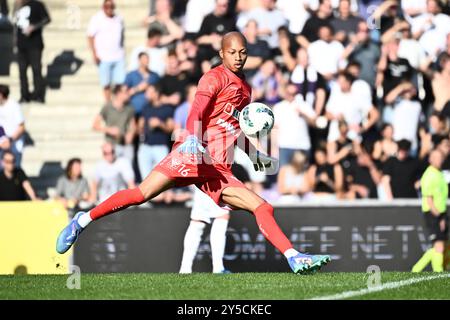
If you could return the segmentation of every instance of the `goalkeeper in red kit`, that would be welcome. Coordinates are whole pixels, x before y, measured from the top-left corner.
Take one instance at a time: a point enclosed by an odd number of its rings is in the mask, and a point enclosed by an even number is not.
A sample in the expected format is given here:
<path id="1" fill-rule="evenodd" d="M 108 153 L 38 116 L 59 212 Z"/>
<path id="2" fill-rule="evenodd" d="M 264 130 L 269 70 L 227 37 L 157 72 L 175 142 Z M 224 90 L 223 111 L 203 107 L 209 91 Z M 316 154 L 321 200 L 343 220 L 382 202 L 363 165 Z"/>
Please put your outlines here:
<path id="1" fill-rule="evenodd" d="M 220 206 L 225 206 L 232 210 L 243 209 L 253 214 L 260 231 L 286 258 L 294 273 L 308 273 L 319 269 L 331 260 L 328 255 L 312 255 L 300 253 L 294 249 L 291 243 L 276 223 L 272 206 L 254 192 L 250 190 L 232 174 L 231 167 L 234 149 L 238 139 L 244 136 L 239 127 L 238 114 L 251 101 L 251 88 L 245 80 L 242 71 L 247 58 L 246 38 L 238 32 L 231 32 L 224 35 L 219 53 L 223 63 L 203 75 L 199 82 L 195 98 L 186 123 L 186 134 L 176 141 L 170 154 L 159 163 L 137 188 L 119 191 L 90 211 L 77 213 L 67 227 L 62 230 L 57 240 L 57 252 L 62 253 L 68 251 L 89 223 L 133 205 L 138 205 L 150 200 L 170 188 L 194 184 L 213 199 Z M 259 152 L 245 137 L 246 152 L 260 171 L 270 167 L 277 160 Z"/>

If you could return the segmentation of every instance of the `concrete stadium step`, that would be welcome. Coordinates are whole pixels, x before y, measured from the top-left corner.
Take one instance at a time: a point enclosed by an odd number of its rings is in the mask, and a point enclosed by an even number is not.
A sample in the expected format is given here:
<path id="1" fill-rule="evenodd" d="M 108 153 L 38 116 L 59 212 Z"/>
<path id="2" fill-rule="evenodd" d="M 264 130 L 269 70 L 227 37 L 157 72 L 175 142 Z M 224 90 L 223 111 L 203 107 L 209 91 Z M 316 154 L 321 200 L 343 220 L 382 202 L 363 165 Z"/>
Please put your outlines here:
<path id="1" fill-rule="evenodd" d="M 27 147 L 23 155 L 23 167 L 29 169 L 26 167 L 34 162 L 44 163 L 50 161 L 61 161 L 66 163 L 70 158 L 76 157 L 80 158 L 84 161 L 98 161 L 101 157 L 101 143 L 90 150 L 86 148 L 70 148 L 63 150 L 59 148 L 51 147 L 46 148 L 41 146 L 35 148 L 31 147 Z M 43 154 L 45 154 L 45 158 L 43 158 Z"/>
<path id="2" fill-rule="evenodd" d="M 29 104 L 24 105 L 24 111 L 27 115 L 35 117 L 38 116 L 61 115 L 66 115 L 71 117 L 76 116 L 83 116 L 96 114 L 100 109 L 96 109 L 95 107 L 87 106 L 80 106 L 72 108 L 68 108 L 63 105 L 56 105 L 48 106 L 50 105 Z"/>
<path id="3" fill-rule="evenodd" d="M 58 117 L 54 117 L 41 121 L 37 121 L 30 118 L 27 118 L 26 126 L 31 135 L 35 132 L 47 132 L 54 133 L 71 132 L 71 133 L 83 131 L 89 132 L 93 130 L 92 129 L 93 118 L 91 119 L 90 117 L 84 120 L 79 120 L 77 121 L 69 119 L 61 119 Z"/>
<path id="4" fill-rule="evenodd" d="M 76 31 L 81 30 L 85 33 L 91 18 L 99 11 L 99 8 L 85 8 L 77 9 L 77 7 L 68 7 L 64 8 L 58 9 L 50 13 L 52 21 L 47 25 L 46 30 L 52 31 L 63 30 L 74 30 Z M 123 18 L 125 30 L 131 29 L 129 30 L 145 28 L 143 22 L 147 15 L 145 8 L 139 7 L 128 7 L 126 8 L 119 8 L 117 13 Z"/>
<path id="5" fill-rule="evenodd" d="M 69 132 L 65 131 L 60 133 L 54 132 L 47 132 L 49 131 L 41 132 L 36 130 L 32 132 L 32 136 L 33 140 L 41 142 L 54 141 L 70 141 L 75 142 L 81 146 L 86 140 L 90 142 L 95 141 L 99 142 L 103 141 L 103 135 L 99 135 L 99 133 L 87 131 L 82 133 L 83 132 L 75 131 Z"/>
<path id="6" fill-rule="evenodd" d="M 68 30 L 45 30 L 43 34 L 44 38 L 45 50 L 51 50 L 55 48 L 65 48 L 88 49 L 88 42 L 87 35 L 85 30 L 79 30 L 75 31 L 66 29 Z M 145 43 L 146 37 L 146 30 L 143 26 L 142 28 L 126 30 L 125 37 L 125 47 L 130 47 Z"/>
<path id="7" fill-rule="evenodd" d="M 57 159 L 52 161 L 51 159 L 44 161 L 46 162 L 36 161 L 34 162 L 29 160 L 28 158 L 26 163 L 24 163 L 23 169 L 29 177 L 41 177 L 38 179 L 44 181 L 48 178 L 49 174 L 48 172 L 59 172 L 59 170 L 45 170 L 46 172 L 44 175 L 42 174 L 43 168 L 51 164 L 54 166 L 58 164 L 56 167 L 60 167 L 65 168 L 69 159 L 73 157 L 67 157 L 67 159 Z M 100 158 L 91 160 L 80 157 L 82 160 L 82 166 L 83 174 L 90 182 L 94 175 L 96 166 Z"/>

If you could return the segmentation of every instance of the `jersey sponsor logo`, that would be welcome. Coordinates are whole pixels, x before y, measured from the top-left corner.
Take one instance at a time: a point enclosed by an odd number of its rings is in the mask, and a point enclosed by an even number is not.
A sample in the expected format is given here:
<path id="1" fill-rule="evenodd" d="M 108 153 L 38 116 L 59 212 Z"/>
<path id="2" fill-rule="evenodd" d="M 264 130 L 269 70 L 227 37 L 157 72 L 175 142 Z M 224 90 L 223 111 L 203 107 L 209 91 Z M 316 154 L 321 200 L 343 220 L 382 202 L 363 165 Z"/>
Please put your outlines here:
<path id="1" fill-rule="evenodd" d="M 236 132 L 236 129 L 234 125 L 225 120 L 221 118 L 219 118 L 216 123 L 216 124 L 225 129 L 230 133 L 235 136 L 236 136 L 240 135 Z"/>

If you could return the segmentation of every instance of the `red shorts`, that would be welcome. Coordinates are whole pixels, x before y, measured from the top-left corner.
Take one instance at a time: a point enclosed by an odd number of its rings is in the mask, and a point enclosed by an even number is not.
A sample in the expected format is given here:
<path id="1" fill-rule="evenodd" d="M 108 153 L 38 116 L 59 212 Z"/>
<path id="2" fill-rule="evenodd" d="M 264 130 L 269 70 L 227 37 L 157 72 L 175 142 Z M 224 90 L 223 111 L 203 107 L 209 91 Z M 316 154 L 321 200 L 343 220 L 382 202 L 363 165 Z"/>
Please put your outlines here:
<path id="1" fill-rule="evenodd" d="M 221 195 L 224 189 L 228 187 L 241 187 L 245 188 L 245 185 L 232 174 L 231 169 L 222 169 L 212 164 L 202 163 L 198 163 L 191 156 L 181 154 L 175 149 L 164 158 L 154 169 L 155 170 L 162 173 L 175 182 L 175 187 L 182 187 L 194 184 L 201 190 L 213 199 L 216 204 L 221 205 Z"/>

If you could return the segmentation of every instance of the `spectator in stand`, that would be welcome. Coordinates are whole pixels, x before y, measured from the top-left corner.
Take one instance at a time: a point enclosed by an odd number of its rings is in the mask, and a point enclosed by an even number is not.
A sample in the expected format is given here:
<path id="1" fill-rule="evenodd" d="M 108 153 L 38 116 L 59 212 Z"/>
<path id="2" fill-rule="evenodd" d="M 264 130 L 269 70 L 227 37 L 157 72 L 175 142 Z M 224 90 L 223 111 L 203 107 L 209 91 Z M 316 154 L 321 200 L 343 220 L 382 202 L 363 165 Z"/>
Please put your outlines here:
<path id="1" fill-rule="evenodd" d="M 376 161 L 380 162 L 382 166 L 389 158 L 390 158 L 395 156 L 398 150 L 398 146 L 394 139 L 394 131 L 392 125 L 388 123 L 384 123 L 381 128 L 381 139 L 375 142 L 374 147 L 372 154 L 372 158 Z"/>
<path id="2" fill-rule="evenodd" d="M 345 174 L 347 174 L 355 158 L 359 151 L 360 147 L 359 142 L 348 138 L 348 134 L 349 130 L 346 122 L 342 120 L 338 121 L 339 135 L 336 141 L 328 141 L 326 145 L 327 153 L 327 160 L 331 165 L 340 164 Z"/>
<path id="3" fill-rule="evenodd" d="M 289 164 L 293 155 L 297 151 L 302 151 L 309 159 L 311 148 L 311 141 L 308 128 L 309 125 L 314 126 L 316 115 L 311 105 L 303 101 L 302 96 L 297 94 L 297 86 L 292 83 L 288 83 L 284 91 L 284 100 L 274 105 L 273 110 L 275 118 L 274 131 L 276 135 L 277 145 L 279 149 L 279 155 L 280 167 Z"/>
<path id="4" fill-rule="evenodd" d="M 351 9 L 351 0 L 340 0 L 338 10 L 338 16 L 333 18 L 330 23 L 333 28 L 335 32 L 334 38 L 338 41 L 345 45 L 349 42 L 349 38 L 354 37 L 356 33 L 358 28 L 358 24 L 362 19 L 352 14 Z"/>
<path id="5" fill-rule="evenodd" d="M 56 200 L 61 201 L 65 208 L 70 211 L 70 216 L 73 216 L 76 211 L 87 209 L 92 205 L 88 202 L 92 200 L 89 185 L 87 179 L 82 176 L 82 161 L 78 158 L 71 158 L 68 162 L 65 172 L 65 174 L 58 179 L 56 187 Z"/>
<path id="6" fill-rule="evenodd" d="M 442 12 L 441 3 L 437 0 L 427 0 L 426 9 L 427 12 L 422 14 L 411 20 L 413 37 L 418 40 L 420 44 L 427 54 L 433 57 L 435 57 L 439 51 L 444 49 L 446 45 L 446 38 L 450 31 L 450 17 Z"/>
<path id="7" fill-rule="evenodd" d="M 411 28 L 410 24 L 403 20 L 398 22 L 390 29 L 385 32 L 382 38 L 382 43 L 387 43 L 396 37 L 400 38 L 398 53 L 398 57 L 407 59 L 409 63 L 414 69 L 418 70 L 425 71 L 426 65 L 426 52 L 417 40 L 412 37 Z"/>
<path id="8" fill-rule="evenodd" d="M 347 175 L 346 176 L 346 182 L 349 186 L 349 190 L 346 197 L 349 199 L 353 199 L 370 198 L 374 199 L 378 198 L 378 186 L 381 182 L 382 175 L 375 164 L 370 155 L 364 148 L 360 148 L 359 152 L 351 165 Z"/>
<path id="9" fill-rule="evenodd" d="M 381 36 L 387 31 L 392 28 L 395 24 L 402 20 L 404 20 L 403 13 L 399 5 L 399 0 L 386 0 L 376 7 L 375 11 L 373 11 L 373 18 L 376 23 L 379 27 L 379 31 Z"/>
<path id="10" fill-rule="evenodd" d="M 373 103 L 372 89 L 368 83 L 360 77 L 361 73 L 361 66 L 358 62 L 354 61 L 347 64 L 346 71 L 353 76 L 354 80 L 351 87 L 351 92 L 355 99 L 355 103 L 361 107 L 363 119 L 361 124 L 362 128 L 361 135 L 364 141 L 370 141 L 371 143 L 378 139 L 379 135 L 377 126 L 376 125 L 380 117 L 380 113 Z"/>
<path id="11" fill-rule="evenodd" d="M 147 17 L 144 22 L 147 27 L 148 25 L 148 30 L 157 30 L 161 31 L 162 35 L 160 44 L 163 46 L 171 45 L 174 41 L 180 40 L 184 34 L 184 30 L 172 19 L 171 14 L 173 10 L 173 5 L 170 0 L 156 0 L 155 7 L 155 14 Z"/>
<path id="12" fill-rule="evenodd" d="M 43 29 L 51 20 L 48 12 L 45 6 L 41 1 L 33 0 L 22 0 L 20 8 L 15 12 L 15 23 L 17 30 L 16 35 L 17 55 L 19 70 L 21 93 L 20 103 L 35 101 L 41 103 L 45 103 L 45 82 L 42 73 L 42 56 L 44 45 L 42 34 Z M 27 71 L 30 65 L 33 73 L 33 80 L 34 92 L 30 93 L 28 81 Z"/>
<path id="13" fill-rule="evenodd" d="M 389 158 L 383 167 L 383 172 L 382 183 L 384 194 L 383 198 L 390 200 L 397 198 L 418 198 L 417 188 L 422 169 L 419 160 L 410 156 L 411 142 L 405 139 L 398 141 L 398 151 L 396 157 Z"/>
<path id="14" fill-rule="evenodd" d="M 216 3 L 214 11 L 206 16 L 202 22 L 200 30 L 197 35 L 197 42 L 199 46 L 199 57 L 202 62 L 202 67 L 203 73 L 216 64 L 221 63 L 217 53 L 220 49 L 222 36 L 228 32 L 236 30 L 235 21 L 235 17 L 228 14 L 229 0 L 216 0 Z"/>
<path id="15" fill-rule="evenodd" d="M 395 141 L 406 139 L 412 144 L 412 150 L 411 152 L 413 156 L 417 156 L 418 146 L 418 138 L 417 140 L 419 122 L 422 111 L 422 108 L 420 102 L 414 100 L 417 92 L 413 84 L 408 81 L 404 81 L 396 87 L 387 95 L 385 100 L 388 104 L 393 105 L 393 111 L 391 123 L 393 127 L 394 135 L 393 137 Z"/>
<path id="16" fill-rule="evenodd" d="M 168 56 L 166 70 L 165 75 L 161 79 L 160 83 L 161 89 L 161 103 L 169 105 L 174 109 L 184 100 L 184 95 L 185 89 L 188 84 L 190 80 L 189 75 L 186 71 L 181 70 L 179 61 L 175 53 Z"/>
<path id="17" fill-rule="evenodd" d="M 361 78 L 361 64 L 356 61 L 351 61 L 353 62 L 348 63 L 346 69 L 345 69 L 349 74 L 353 76 L 354 80 L 352 84 L 351 91 L 358 97 L 358 101 L 364 104 L 369 103 L 371 104 L 373 100 L 372 95 L 372 91 L 370 86 L 365 80 Z"/>
<path id="18" fill-rule="evenodd" d="M 25 128 L 24 117 L 20 105 L 10 97 L 9 87 L 5 85 L 0 84 L 0 158 L 4 150 L 10 150 L 14 155 L 16 161 L 15 166 L 20 168 L 21 164 L 22 154 L 24 143 L 24 138 Z"/>
<path id="19" fill-rule="evenodd" d="M 139 120 L 138 127 L 141 142 L 138 153 L 138 161 L 141 177 L 146 177 L 154 167 L 157 164 L 169 153 L 169 144 L 171 139 L 171 135 L 174 129 L 173 112 L 173 108 L 169 105 L 163 103 L 161 97 L 161 90 L 158 85 L 148 86 L 145 94 L 148 102 L 142 113 L 142 115 Z"/>
<path id="20" fill-rule="evenodd" d="M 294 1 L 290 0 L 277 0 L 276 2 L 277 8 L 281 10 L 288 21 L 289 27 L 289 32 L 292 34 L 299 34 L 302 30 L 306 22 L 310 15 L 308 10 L 310 10 L 309 5 L 309 1 L 298 0 Z"/>
<path id="21" fill-rule="evenodd" d="M 296 36 L 290 33 L 288 28 L 285 26 L 283 26 L 278 29 L 278 35 L 279 41 L 278 48 L 272 52 L 273 58 L 277 60 L 277 62 L 281 64 L 284 68 L 286 63 L 284 53 L 290 53 L 290 59 L 295 59 L 298 51 L 301 47 L 296 40 Z M 285 52 L 281 51 L 282 47 L 285 47 Z"/>
<path id="22" fill-rule="evenodd" d="M 331 26 L 327 25 L 320 27 L 318 31 L 319 39 L 311 43 L 308 47 L 308 53 L 310 64 L 328 81 L 332 80 L 333 78 L 343 66 L 344 48 L 340 42 L 333 40 L 333 30 Z"/>
<path id="23" fill-rule="evenodd" d="M 403 81 L 406 80 L 411 81 L 415 72 L 409 63 L 407 59 L 401 58 L 398 55 L 400 38 L 398 35 L 382 46 L 382 51 L 379 63 L 378 64 L 378 70 L 376 80 L 376 88 L 382 87 L 384 100 L 387 96 L 387 95 Z"/>
<path id="24" fill-rule="evenodd" d="M 139 65 L 139 54 L 143 52 L 147 53 L 149 57 L 149 62 L 148 69 L 151 71 L 157 73 L 161 77 L 163 76 L 166 68 L 166 63 L 168 52 L 168 48 L 160 46 L 162 34 L 160 30 L 156 29 L 150 29 L 147 34 L 147 40 L 146 45 L 136 47 L 132 52 L 129 62 L 129 70 L 134 70 L 138 69 Z"/>
<path id="25" fill-rule="evenodd" d="M 450 128 L 449 127 L 449 121 L 445 115 L 436 111 L 433 111 L 429 118 L 429 133 L 423 128 L 419 128 L 420 144 L 420 151 L 419 158 L 424 159 L 429 156 L 430 152 L 434 149 L 438 147 L 443 140 L 449 139 Z"/>
<path id="26" fill-rule="evenodd" d="M 439 71 L 443 70 L 442 69 L 442 59 L 446 59 L 449 55 L 450 57 L 450 31 L 447 35 L 446 40 L 446 45 L 444 49 L 438 55 L 436 59 L 436 61 L 434 61 L 433 69 Z"/>
<path id="27" fill-rule="evenodd" d="M 247 81 L 251 81 L 252 77 L 256 74 L 259 68 L 265 60 L 270 58 L 271 54 L 270 49 L 266 41 L 262 40 L 258 37 L 258 24 L 256 20 L 250 19 L 247 23 L 243 32 L 243 33 L 247 40 L 247 59 L 246 63 L 244 67 L 244 73 L 246 76 Z"/>
<path id="28" fill-rule="evenodd" d="M 215 5 L 216 0 L 188 0 L 187 3 L 185 16 L 183 25 L 187 38 L 194 39 L 199 31 L 203 20 L 206 16 L 214 11 Z"/>
<path id="29" fill-rule="evenodd" d="M 115 2 L 112 0 L 104 0 L 102 10 L 95 14 L 90 20 L 87 32 L 89 45 L 93 55 L 94 61 L 99 66 L 100 83 L 103 88 L 106 102 L 111 100 L 111 89 L 113 85 L 123 84 L 126 76 L 125 67 L 124 32 L 124 20 L 115 11 Z"/>
<path id="30" fill-rule="evenodd" d="M 175 52 L 180 65 L 179 67 L 182 72 L 186 72 L 189 78 L 192 83 L 197 83 L 203 74 L 201 68 L 201 62 L 198 56 L 198 46 L 194 39 L 188 38 L 184 38 L 183 40 L 178 42 Z"/>
<path id="31" fill-rule="evenodd" d="M 372 104 L 369 97 L 358 91 L 356 92 L 351 89 L 354 82 L 353 76 L 348 71 L 341 71 L 337 79 L 337 84 L 332 86 L 330 97 L 326 106 L 327 117 L 331 121 L 327 141 L 335 141 L 339 135 L 338 120 L 344 120 L 348 125 L 350 130 L 348 134 L 350 139 L 361 141 L 362 135 L 373 127 L 378 120 L 379 114 L 377 110 Z"/>
<path id="32" fill-rule="evenodd" d="M 126 86 L 122 85 L 117 85 L 113 91 L 113 99 L 104 106 L 98 115 L 94 118 L 93 129 L 96 131 L 104 133 L 106 141 L 107 141 L 115 145 L 116 153 L 118 157 L 124 157 L 130 161 L 130 164 L 133 160 L 133 140 L 136 130 L 135 116 L 133 107 L 127 104 L 129 98 Z"/>
<path id="33" fill-rule="evenodd" d="M 323 26 L 330 26 L 332 18 L 332 8 L 330 0 L 319 0 L 319 7 L 317 11 L 307 20 L 300 34 L 297 38 L 298 43 L 303 47 L 308 48 L 309 44 L 319 39 L 318 33 L 317 31 Z"/>
<path id="34" fill-rule="evenodd" d="M 378 45 L 371 40 L 369 33 L 369 29 L 365 21 L 359 21 L 357 28 L 357 32 L 354 36 L 350 36 L 349 42 L 344 51 L 343 55 L 343 59 L 346 59 L 350 61 L 358 62 L 361 66 L 361 70 L 360 75 L 361 79 L 366 81 L 372 88 L 375 88 L 376 67 L 380 58 L 380 49 Z"/>
<path id="35" fill-rule="evenodd" d="M 420 15 L 426 12 L 427 4 L 427 0 L 417 0 L 413 1 L 409 0 L 401 0 L 401 8 L 406 19 L 406 20 L 410 20 L 415 17 Z"/>
<path id="36" fill-rule="evenodd" d="M 97 163 L 94 179 L 92 183 L 92 197 L 97 203 L 105 200 L 117 191 L 127 188 L 135 188 L 135 176 L 131 165 L 128 159 L 116 156 L 114 145 L 108 142 L 105 142 L 102 147 L 103 159 Z"/>
<path id="37" fill-rule="evenodd" d="M 444 114 L 448 118 L 450 118 L 450 61 L 450 54 L 446 54 L 441 56 L 440 63 L 440 70 L 431 73 L 432 85 L 432 90 L 435 98 L 433 106 L 433 109 Z"/>
<path id="38" fill-rule="evenodd" d="M 303 101 L 313 107 L 318 116 L 323 114 L 326 98 L 326 83 L 323 77 L 318 73 L 314 67 L 309 64 L 307 51 L 303 48 L 298 49 L 296 59 L 292 58 L 289 52 L 288 42 L 283 40 L 284 41 L 280 41 L 280 47 L 287 69 L 291 72 L 290 79 L 291 82 L 297 85 L 299 93 Z"/>
<path id="39" fill-rule="evenodd" d="M 141 52 L 139 55 L 139 65 L 138 69 L 128 73 L 125 80 L 125 84 L 128 89 L 128 93 L 130 97 L 130 103 L 133 107 L 135 112 L 136 117 L 139 117 L 146 103 L 145 95 L 145 91 L 149 85 L 155 84 L 159 81 L 159 77 L 156 73 L 151 71 L 148 69 L 149 61 L 149 55 L 145 52 Z"/>
<path id="40" fill-rule="evenodd" d="M 0 172 L 0 201 L 14 201 L 35 200 L 39 200 L 36 196 L 35 192 L 28 179 L 28 178 L 23 170 L 15 166 L 15 155 L 11 152 L 7 151 L 2 154 L 1 160 L 3 169 Z"/>
<path id="41" fill-rule="evenodd" d="M 344 186 L 344 174 L 342 168 L 338 163 L 330 164 L 327 160 L 327 155 L 326 151 L 322 146 L 316 149 L 314 155 L 315 163 L 310 167 L 307 174 L 308 180 L 308 184 L 312 189 L 315 198 L 322 200 L 334 200 L 343 198 Z"/>
<path id="42" fill-rule="evenodd" d="M 280 165 L 280 170 L 277 179 L 277 183 L 278 191 L 281 196 L 280 201 L 286 203 L 288 202 L 293 203 L 297 202 L 304 196 L 306 196 L 312 191 L 307 178 L 308 158 L 302 151 L 294 151 L 289 162 L 283 165 Z"/>
<path id="43" fill-rule="evenodd" d="M 277 67 L 273 60 L 266 60 L 262 65 L 259 70 L 254 76 L 251 83 L 252 87 L 253 100 L 261 102 L 270 105 L 272 105 L 280 101 L 280 85 L 282 85 L 284 81 L 282 78 L 281 72 Z"/>
<path id="44" fill-rule="evenodd" d="M 276 8 L 276 0 L 261 0 L 259 6 L 246 12 L 241 12 L 238 17 L 236 25 L 240 30 L 244 30 L 246 25 L 249 20 L 256 20 L 258 25 L 258 34 L 261 38 L 261 39 L 266 41 L 271 49 L 277 49 L 279 40 L 278 37 L 278 29 L 283 26 L 287 26 L 288 22 L 285 17 L 282 11 Z"/>
<path id="45" fill-rule="evenodd" d="M 442 140 L 449 138 L 450 130 L 450 124 L 448 119 L 441 113 L 434 111 L 429 118 L 431 140 L 433 144 L 433 148 L 435 148 L 439 145 Z"/>
<path id="46" fill-rule="evenodd" d="M 0 127 L 0 158 L 4 151 L 9 151 L 9 150 L 11 146 L 9 138 L 6 135 L 3 127 Z M 2 167 L 0 162 L 0 164 L 0 170 Z"/>

